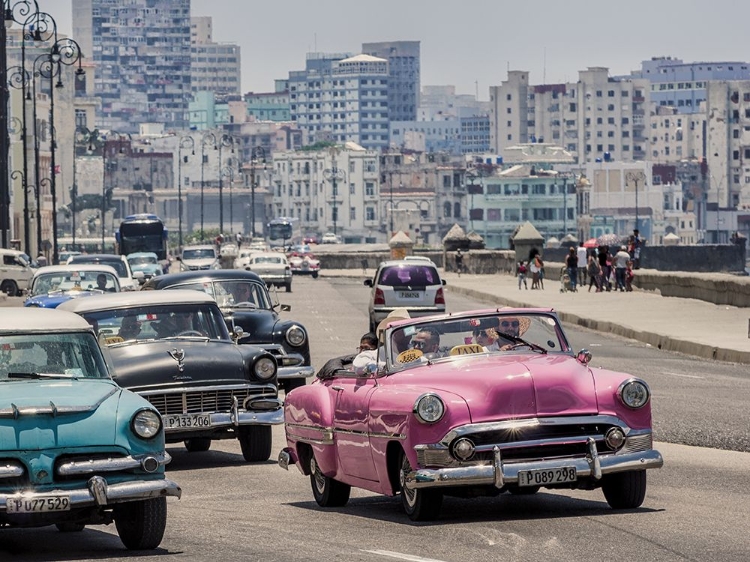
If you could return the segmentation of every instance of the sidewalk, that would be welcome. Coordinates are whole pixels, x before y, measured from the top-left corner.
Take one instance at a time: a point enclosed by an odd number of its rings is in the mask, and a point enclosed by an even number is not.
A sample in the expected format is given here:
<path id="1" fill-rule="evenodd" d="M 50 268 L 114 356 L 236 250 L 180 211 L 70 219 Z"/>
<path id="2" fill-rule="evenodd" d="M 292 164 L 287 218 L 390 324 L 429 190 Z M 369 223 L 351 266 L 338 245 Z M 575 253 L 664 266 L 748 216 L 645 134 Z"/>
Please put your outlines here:
<path id="1" fill-rule="evenodd" d="M 661 296 L 657 293 L 637 290 L 630 293 L 582 291 L 561 293 L 559 278 L 545 278 L 545 290 L 519 290 L 516 278 L 509 275 L 479 275 L 447 273 L 441 272 L 446 282 L 447 299 L 453 293 L 465 295 L 488 304 L 505 306 L 554 308 L 561 319 L 566 322 L 644 342 L 660 349 L 679 352 L 708 359 L 750 364 L 750 309 L 708 303 L 700 300 Z M 371 267 L 365 275 L 359 270 L 321 270 L 322 277 L 351 277 L 363 280 L 373 275 L 374 271 Z"/>

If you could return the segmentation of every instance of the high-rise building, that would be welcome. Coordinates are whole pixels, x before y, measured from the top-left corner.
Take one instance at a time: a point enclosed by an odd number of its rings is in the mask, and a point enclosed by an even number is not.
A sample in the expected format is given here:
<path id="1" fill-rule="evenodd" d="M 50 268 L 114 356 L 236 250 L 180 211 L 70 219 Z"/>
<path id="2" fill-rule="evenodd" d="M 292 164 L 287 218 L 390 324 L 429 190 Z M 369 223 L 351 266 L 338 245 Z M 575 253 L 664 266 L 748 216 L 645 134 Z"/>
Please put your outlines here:
<path id="1" fill-rule="evenodd" d="M 188 124 L 188 106 L 191 94 L 190 0 L 76 0 L 73 4 L 73 22 L 74 34 L 87 57 L 93 58 L 95 65 L 95 93 L 102 101 L 96 125 L 101 128 L 134 133 L 142 123 L 161 123 L 170 128 L 186 128 Z"/>
<path id="2" fill-rule="evenodd" d="M 419 103 L 420 85 L 420 41 L 395 41 L 387 42 L 363 43 L 362 48 L 362 53 L 388 60 L 389 73 L 388 90 L 389 116 L 391 121 L 407 121 L 416 120 Z"/>
<path id="3" fill-rule="evenodd" d="M 208 16 L 191 17 L 191 89 L 193 93 L 208 91 L 220 94 L 241 94 L 241 50 L 238 45 L 230 43 L 217 43 L 213 41 L 212 18 Z"/>

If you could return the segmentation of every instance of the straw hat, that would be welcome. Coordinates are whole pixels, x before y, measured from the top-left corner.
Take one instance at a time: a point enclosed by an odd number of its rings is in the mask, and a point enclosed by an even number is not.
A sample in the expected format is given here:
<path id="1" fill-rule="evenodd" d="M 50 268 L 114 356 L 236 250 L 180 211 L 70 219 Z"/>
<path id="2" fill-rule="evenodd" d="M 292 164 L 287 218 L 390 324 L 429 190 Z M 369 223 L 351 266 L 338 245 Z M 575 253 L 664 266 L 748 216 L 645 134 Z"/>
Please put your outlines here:
<path id="1" fill-rule="evenodd" d="M 410 314 L 406 308 L 396 308 L 389 313 L 378 325 L 376 330 L 376 334 L 379 339 L 381 334 L 383 332 L 389 323 L 395 320 L 410 319 Z"/>

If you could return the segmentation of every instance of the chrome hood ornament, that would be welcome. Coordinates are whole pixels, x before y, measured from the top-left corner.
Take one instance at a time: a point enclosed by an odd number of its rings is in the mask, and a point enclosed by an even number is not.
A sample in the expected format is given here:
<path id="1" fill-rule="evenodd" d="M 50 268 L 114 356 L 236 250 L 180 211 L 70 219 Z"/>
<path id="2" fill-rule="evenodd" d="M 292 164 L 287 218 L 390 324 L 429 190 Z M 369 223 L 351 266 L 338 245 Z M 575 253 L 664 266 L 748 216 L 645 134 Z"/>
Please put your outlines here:
<path id="1" fill-rule="evenodd" d="M 180 373 L 184 372 L 184 367 L 183 360 L 184 362 L 185 353 L 183 349 L 172 348 L 168 353 L 173 359 L 177 361 L 178 365 L 178 369 Z"/>

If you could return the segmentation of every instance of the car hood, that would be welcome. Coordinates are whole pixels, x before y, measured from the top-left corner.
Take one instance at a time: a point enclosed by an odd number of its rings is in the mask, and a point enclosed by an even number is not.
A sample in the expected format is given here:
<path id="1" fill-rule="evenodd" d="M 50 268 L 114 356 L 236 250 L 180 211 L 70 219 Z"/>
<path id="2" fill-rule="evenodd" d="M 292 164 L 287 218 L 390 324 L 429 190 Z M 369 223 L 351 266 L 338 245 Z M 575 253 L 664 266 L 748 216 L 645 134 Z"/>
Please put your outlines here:
<path id="1" fill-rule="evenodd" d="M 469 406 L 473 424 L 500 419 L 563 415 L 591 415 L 599 412 L 595 381 L 589 369 L 570 356 L 564 355 L 524 355 L 510 354 L 465 358 L 418 367 L 393 376 L 399 379 L 405 376 L 410 377 L 413 384 L 439 391 L 443 390 L 461 396 Z"/>
<path id="2" fill-rule="evenodd" d="M 0 385 L 0 448 L 4 450 L 39 450 L 60 447 L 80 447 L 100 445 L 110 445 L 115 442 L 118 406 L 122 390 L 110 379 L 46 380 L 19 380 L 11 382 L 5 382 Z"/>
<path id="3" fill-rule="evenodd" d="M 171 340 L 143 341 L 136 343 L 115 345 L 108 348 L 114 367 L 114 377 L 117 383 L 126 388 L 134 390 L 210 383 L 243 383 L 247 381 L 242 353 L 234 343 L 227 341 L 184 338 Z"/>
<path id="4" fill-rule="evenodd" d="M 24 302 L 24 306 L 28 307 L 55 308 L 62 303 L 74 298 L 78 298 L 102 294 L 101 292 L 85 291 L 72 291 L 70 292 L 42 295 L 31 297 Z"/>
<path id="5" fill-rule="evenodd" d="M 253 343 L 274 343 L 274 335 L 279 319 L 274 311 L 262 309 L 249 310 L 238 308 L 223 308 L 222 311 L 225 315 L 227 321 L 227 325 L 230 331 L 232 330 L 232 323 L 231 318 L 234 318 L 234 326 L 240 326 L 249 336 L 241 340 L 242 344 Z"/>
<path id="6" fill-rule="evenodd" d="M 214 258 L 203 258 L 199 259 L 183 259 L 182 261 L 186 266 L 201 267 L 211 266 L 217 260 Z"/>

